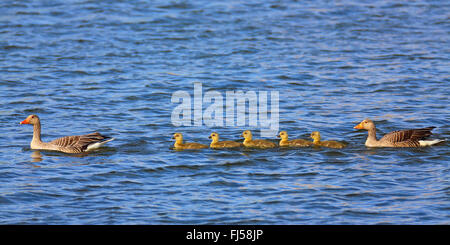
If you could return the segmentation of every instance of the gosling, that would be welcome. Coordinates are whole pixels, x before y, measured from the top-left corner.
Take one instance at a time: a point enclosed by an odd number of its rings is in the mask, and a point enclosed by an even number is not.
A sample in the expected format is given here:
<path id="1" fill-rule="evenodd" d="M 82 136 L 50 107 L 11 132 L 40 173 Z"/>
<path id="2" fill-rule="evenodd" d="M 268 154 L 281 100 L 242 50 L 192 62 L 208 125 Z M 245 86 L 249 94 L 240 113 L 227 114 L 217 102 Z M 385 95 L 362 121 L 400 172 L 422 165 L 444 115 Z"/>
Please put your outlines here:
<path id="1" fill-rule="evenodd" d="M 242 133 L 241 137 L 244 137 L 244 141 L 243 144 L 245 147 L 258 148 L 273 148 L 277 147 L 277 145 L 271 141 L 259 139 L 257 140 L 253 140 L 252 138 L 252 134 L 250 130 L 247 130 Z"/>
<path id="2" fill-rule="evenodd" d="M 232 141 L 219 141 L 219 134 L 215 132 L 214 132 L 210 134 L 209 139 L 212 139 L 212 141 L 210 145 L 210 148 L 216 148 L 214 149 L 223 148 L 229 148 L 242 147 L 243 145 L 243 144 L 238 142 Z"/>
<path id="3" fill-rule="evenodd" d="M 321 141 L 321 137 L 319 132 L 317 131 L 315 131 L 311 133 L 311 138 L 314 140 L 313 143 L 314 146 L 321 146 L 331 148 L 344 148 L 346 145 L 342 143 L 335 141 Z"/>
<path id="4" fill-rule="evenodd" d="M 208 146 L 203 144 L 197 143 L 183 143 L 183 137 L 181 133 L 175 133 L 172 138 L 173 139 L 175 139 L 174 149 L 180 150 L 189 149 L 203 149 L 208 148 Z"/>
<path id="5" fill-rule="evenodd" d="M 305 147 L 312 146 L 313 144 L 313 142 L 307 140 L 301 139 L 288 140 L 288 135 L 286 131 L 281 131 L 277 137 L 281 139 L 279 143 L 280 146 L 283 147 Z"/>

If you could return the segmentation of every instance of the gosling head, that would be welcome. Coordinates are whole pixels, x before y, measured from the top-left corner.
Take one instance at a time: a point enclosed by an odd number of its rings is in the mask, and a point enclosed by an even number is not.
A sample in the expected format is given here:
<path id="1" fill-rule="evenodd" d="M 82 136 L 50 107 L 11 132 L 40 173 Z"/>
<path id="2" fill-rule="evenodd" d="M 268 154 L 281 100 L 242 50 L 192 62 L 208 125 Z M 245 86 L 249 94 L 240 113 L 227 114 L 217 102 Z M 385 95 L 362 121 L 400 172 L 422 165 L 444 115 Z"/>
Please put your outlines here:
<path id="1" fill-rule="evenodd" d="M 247 140 L 251 140 L 252 138 L 252 134 L 250 130 L 247 130 L 243 132 L 241 136 L 242 137 L 243 137 Z"/>
<path id="2" fill-rule="evenodd" d="M 312 132 L 310 137 L 315 140 L 313 141 L 316 142 L 320 141 L 321 137 L 319 132 L 317 131 L 313 131 L 315 132 Z"/>
<path id="3" fill-rule="evenodd" d="M 182 142 L 183 140 L 183 138 L 182 133 L 175 133 L 172 138 L 173 139 L 177 140 L 175 141 L 178 142 Z"/>
<path id="4" fill-rule="evenodd" d="M 35 125 L 33 124 L 38 124 L 40 121 L 39 117 L 36 115 L 29 115 L 26 119 L 19 123 L 22 124 L 30 124 Z"/>
<path id="5" fill-rule="evenodd" d="M 361 121 L 359 124 L 354 127 L 354 129 L 362 129 L 369 130 L 375 128 L 375 126 L 372 120 L 368 119 L 364 119 L 366 120 Z"/>
<path id="6" fill-rule="evenodd" d="M 211 133 L 209 137 L 207 138 L 212 139 L 213 142 L 217 142 L 219 141 L 219 137 L 218 133 L 215 132 Z"/>
<path id="7" fill-rule="evenodd" d="M 277 137 L 282 139 L 283 140 L 287 140 L 288 139 L 288 135 L 286 131 L 281 131 Z"/>

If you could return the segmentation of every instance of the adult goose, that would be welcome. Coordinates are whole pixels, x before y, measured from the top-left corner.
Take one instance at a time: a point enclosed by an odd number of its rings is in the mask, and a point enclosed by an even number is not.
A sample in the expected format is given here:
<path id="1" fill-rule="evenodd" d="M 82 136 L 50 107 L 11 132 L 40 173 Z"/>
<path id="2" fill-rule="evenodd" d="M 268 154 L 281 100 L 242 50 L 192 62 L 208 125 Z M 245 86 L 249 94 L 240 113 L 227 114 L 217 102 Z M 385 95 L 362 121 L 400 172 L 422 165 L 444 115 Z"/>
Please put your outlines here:
<path id="1" fill-rule="evenodd" d="M 312 145 L 312 142 L 307 140 L 302 139 L 298 139 L 288 140 L 288 133 L 285 131 L 281 131 L 277 137 L 281 139 L 279 143 L 280 146 L 283 147 L 307 147 Z"/>
<path id="2" fill-rule="evenodd" d="M 61 137 L 49 142 L 43 142 L 41 139 L 41 125 L 39 117 L 36 115 L 29 115 L 26 119 L 19 123 L 22 124 L 29 124 L 33 125 L 33 137 L 30 145 L 31 149 L 42 150 L 47 150 L 58 151 L 66 153 L 80 153 L 90 151 L 96 149 L 100 147 L 106 143 L 113 140 L 114 138 L 104 136 L 97 132 L 89 134 L 83 135 L 69 136 Z"/>
<path id="3" fill-rule="evenodd" d="M 376 128 L 374 123 L 370 119 L 366 119 L 354 127 L 356 129 L 363 129 L 368 130 L 368 136 L 365 145 L 368 147 L 417 147 L 430 146 L 439 143 L 445 140 L 434 139 L 436 140 L 426 140 L 424 139 L 432 135 L 431 131 L 436 127 L 429 127 L 417 129 L 411 129 L 394 131 L 389 133 L 385 135 L 379 140 L 377 140 L 376 135 Z"/>
<path id="4" fill-rule="evenodd" d="M 172 138 L 173 139 L 175 139 L 174 149 L 178 150 L 191 149 L 203 149 L 208 148 L 208 146 L 203 144 L 197 143 L 191 142 L 193 143 L 184 143 L 183 141 L 183 137 L 182 133 L 175 133 Z"/>
<path id="5" fill-rule="evenodd" d="M 238 142 L 232 141 L 219 141 L 219 134 L 215 132 L 214 132 L 210 134 L 209 139 L 212 139 L 212 141 L 210 145 L 210 148 L 232 148 L 239 147 L 243 146 L 243 144 Z"/>
<path id="6" fill-rule="evenodd" d="M 242 133 L 241 137 L 244 137 L 244 141 L 243 144 L 245 147 L 258 148 L 274 148 L 278 146 L 273 142 L 266 140 L 259 139 L 255 140 L 253 140 L 251 131 L 249 130 L 247 130 Z"/>

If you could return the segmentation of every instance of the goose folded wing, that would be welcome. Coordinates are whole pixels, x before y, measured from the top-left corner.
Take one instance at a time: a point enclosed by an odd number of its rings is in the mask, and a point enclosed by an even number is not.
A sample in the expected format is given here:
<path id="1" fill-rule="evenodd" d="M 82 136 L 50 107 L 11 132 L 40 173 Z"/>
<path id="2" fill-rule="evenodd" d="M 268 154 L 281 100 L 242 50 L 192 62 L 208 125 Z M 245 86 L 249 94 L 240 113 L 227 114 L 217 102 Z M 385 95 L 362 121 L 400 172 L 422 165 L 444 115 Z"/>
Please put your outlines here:
<path id="1" fill-rule="evenodd" d="M 428 128 L 415 129 L 412 136 L 411 135 L 411 139 L 416 140 L 421 140 L 426 138 L 432 135 L 431 129 L 432 130 L 436 127 L 426 127 Z"/>
<path id="2" fill-rule="evenodd" d="M 387 134 L 380 139 L 380 141 L 383 141 L 395 143 L 406 141 L 417 141 L 425 138 L 431 135 L 431 130 L 435 127 L 429 127 L 425 128 L 417 129 L 402 130 L 394 131 L 392 132 Z"/>
<path id="3" fill-rule="evenodd" d="M 85 135 L 69 136 L 59 138 L 52 141 L 50 143 L 57 146 L 64 148 L 74 148 L 82 150 L 86 150 L 89 145 L 92 144 L 103 141 L 108 139 L 109 137 L 102 136 L 100 133 L 97 132 L 89 134 Z"/>

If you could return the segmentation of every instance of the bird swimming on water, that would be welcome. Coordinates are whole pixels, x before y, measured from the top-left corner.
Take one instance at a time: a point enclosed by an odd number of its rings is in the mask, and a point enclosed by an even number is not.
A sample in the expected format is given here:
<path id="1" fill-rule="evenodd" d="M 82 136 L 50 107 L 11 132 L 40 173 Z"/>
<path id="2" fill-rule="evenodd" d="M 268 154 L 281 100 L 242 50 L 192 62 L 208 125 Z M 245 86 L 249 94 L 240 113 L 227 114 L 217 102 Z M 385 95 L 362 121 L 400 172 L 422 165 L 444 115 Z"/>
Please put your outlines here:
<path id="1" fill-rule="evenodd" d="M 215 132 L 214 132 L 210 134 L 209 139 L 212 139 L 212 141 L 210 145 L 210 148 L 229 148 L 242 147 L 243 145 L 243 144 L 238 142 L 232 141 L 219 141 L 219 134 Z"/>
<path id="2" fill-rule="evenodd" d="M 89 134 L 83 135 L 67 136 L 59 138 L 49 142 L 43 142 L 41 139 L 41 125 L 40 118 L 36 115 L 29 115 L 26 119 L 19 123 L 22 124 L 28 124 L 33 125 L 33 137 L 30 145 L 31 149 L 40 150 L 45 150 L 58 151 L 66 153 L 78 153 L 87 152 L 98 148 L 102 146 L 108 142 L 114 140 L 114 138 L 102 135 L 97 132 Z"/>
<path id="3" fill-rule="evenodd" d="M 203 144 L 197 143 L 191 142 L 193 143 L 184 143 L 183 141 L 183 137 L 182 133 L 175 133 L 172 138 L 172 139 L 176 139 L 175 140 L 174 148 L 178 150 L 191 149 L 203 149 L 208 148 L 208 146 Z"/>
<path id="4" fill-rule="evenodd" d="M 415 129 L 410 129 L 394 131 L 386 134 L 379 140 L 377 140 L 376 135 L 376 129 L 375 125 L 373 121 L 369 119 L 365 119 L 353 128 L 358 129 L 364 129 L 368 131 L 368 136 L 365 143 L 366 147 L 420 147 L 429 146 L 445 141 L 437 139 L 431 140 L 427 140 L 425 139 L 432 135 L 431 131 L 436 127 L 430 127 Z"/>
<path id="5" fill-rule="evenodd" d="M 298 139 L 288 140 L 288 133 L 285 131 L 281 131 L 277 137 L 281 139 L 279 143 L 279 146 L 284 147 L 307 147 L 312 145 L 312 142 L 307 140 L 302 139 Z"/>
<path id="6" fill-rule="evenodd" d="M 242 133 L 241 137 L 244 137 L 244 141 L 243 144 L 245 147 L 258 148 L 274 148 L 278 146 L 273 142 L 267 140 L 259 139 L 253 140 L 253 138 L 252 134 L 250 130 L 247 130 Z"/>
<path id="7" fill-rule="evenodd" d="M 312 142 L 314 146 L 321 146 L 331 148 L 343 148 L 347 145 L 345 144 L 340 142 L 334 141 L 321 141 L 321 139 L 320 132 L 316 131 L 312 132 L 310 137 L 313 139 L 313 142 Z"/>

